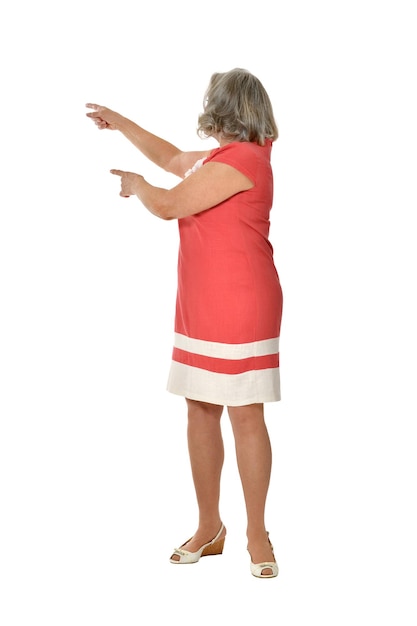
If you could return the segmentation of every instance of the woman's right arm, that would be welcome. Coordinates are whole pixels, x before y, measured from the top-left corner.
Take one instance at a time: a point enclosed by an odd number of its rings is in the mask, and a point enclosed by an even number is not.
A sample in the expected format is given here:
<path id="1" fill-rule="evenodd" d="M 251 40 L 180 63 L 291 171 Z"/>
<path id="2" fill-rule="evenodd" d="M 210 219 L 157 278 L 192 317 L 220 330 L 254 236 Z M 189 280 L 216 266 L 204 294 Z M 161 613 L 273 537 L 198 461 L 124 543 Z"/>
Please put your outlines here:
<path id="1" fill-rule="evenodd" d="M 85 106 L 93 110 L 86 115 L 93 120 L 99 129 L 119 130 L 125 137 L 151 161 L 166 171 L 183 178 L 186 171 L 194 165 L 196 161 L 208 155 L 210 151 L 205 151 L 183 152 L 172 144 L 142 128 L 138 125 L 127 118 L 112 110 L 96 104 L 89 103 Z"/>

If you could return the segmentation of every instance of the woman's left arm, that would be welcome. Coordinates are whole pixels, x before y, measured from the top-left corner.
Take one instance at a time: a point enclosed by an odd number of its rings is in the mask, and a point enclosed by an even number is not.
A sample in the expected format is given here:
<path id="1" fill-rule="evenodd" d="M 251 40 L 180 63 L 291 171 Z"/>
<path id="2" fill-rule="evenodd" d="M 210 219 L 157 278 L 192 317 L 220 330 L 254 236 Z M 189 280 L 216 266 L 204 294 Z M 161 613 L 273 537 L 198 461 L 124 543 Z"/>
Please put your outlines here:
<path id="1" fill-rule="evenodd" d="M 150 185 L 141 175 L 114 169 L 110 172 L 121 177 L 121 187 L 120 196 L 125 197 L 136 195 L 143 205 L 152 213 L 158 217 L 166 220 L 179 219 L 202 212 L 215 206 L 232 196 L 253 187 L 254 183 L 241 172 L 228 164 L 217 162 L 209 162 L 171 189 L 164 189 Z"/>

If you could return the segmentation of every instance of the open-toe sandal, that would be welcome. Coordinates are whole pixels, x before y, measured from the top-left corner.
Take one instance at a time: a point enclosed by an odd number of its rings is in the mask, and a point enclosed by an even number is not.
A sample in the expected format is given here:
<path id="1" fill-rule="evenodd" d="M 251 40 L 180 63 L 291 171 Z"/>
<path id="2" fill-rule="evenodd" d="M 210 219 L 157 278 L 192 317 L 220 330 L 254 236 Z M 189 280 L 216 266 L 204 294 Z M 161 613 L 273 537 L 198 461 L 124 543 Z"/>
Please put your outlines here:
<path id="1" fill-rule="evenodd" d="M 191 552 L 182 548 L 191 540 L 187 540 L 180 548 L 175 549 L 169 561 L 174 564 L 187 564 L 199 562 L 200 557 L 205 556 L 222 554 L 225 540 L 225 537 L 219 538 L 224 529 L 224 525 L 221 523 L 221 528 L 215 537 L 209 542 L 205 544 L 196 552 Z M 173 556 L 178 556 L 178 559 L 174 559 Z"/>

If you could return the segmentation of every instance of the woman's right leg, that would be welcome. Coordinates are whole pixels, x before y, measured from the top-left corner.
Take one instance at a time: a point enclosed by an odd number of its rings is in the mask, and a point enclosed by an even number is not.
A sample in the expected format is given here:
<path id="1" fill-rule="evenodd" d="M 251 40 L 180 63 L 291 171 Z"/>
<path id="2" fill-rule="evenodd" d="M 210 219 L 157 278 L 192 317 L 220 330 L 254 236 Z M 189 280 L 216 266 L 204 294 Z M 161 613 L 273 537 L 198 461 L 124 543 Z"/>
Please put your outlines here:
<path id="1" fill-rule="evenodd" d="M 199 512 L 199 527 L 192 538 L 183 548 L 191 552 L 199 550 L 201 546 L 213 539 L 219 531 L 221 524 L 219 508 L 221 471 L 223 466 L 224 456 L 224 450 L 220 422 L 223 410 L 223 406 L 196 401 L 187 399 L 188 413 L 188 422 L 187 439 L 193 480 L 196 494 Z"/>

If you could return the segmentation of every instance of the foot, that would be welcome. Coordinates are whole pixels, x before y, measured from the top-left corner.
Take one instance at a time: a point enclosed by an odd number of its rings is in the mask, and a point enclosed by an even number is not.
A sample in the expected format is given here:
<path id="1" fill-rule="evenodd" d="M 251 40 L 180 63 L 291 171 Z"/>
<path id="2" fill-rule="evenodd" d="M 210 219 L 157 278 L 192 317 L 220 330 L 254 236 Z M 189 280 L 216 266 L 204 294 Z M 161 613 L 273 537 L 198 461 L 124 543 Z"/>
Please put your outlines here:
<path id="1" fill-rule="evenodd" d="M 221 525 L 220 521 L 213 532 L 213 527 L 199 527 L 199 528 L 193 537 L 180 547 L 180 548 L 189 552 L 196 552 L 204 545 L 212 541 L 219 531 Z M 180 561 L 180 556 L 174 553 L 170 558 L 175 561 Z M 223 528 L 222 532 L 219 537 L 219 540 L 225 537 L 226 533 L 226 528 Z"/>
<path id="2" fill-rule="evenodd" d="M 251 558 L 252 563 L 255 564 L 269 562 L 276 562 L 272 546 L 267 533 L 263 533 L 252 537 L 248 541 L 248 546 L 247 548 Z M 273 573 L 270 567 L 262 568 L 262 576 L 271 576 Z"/>

